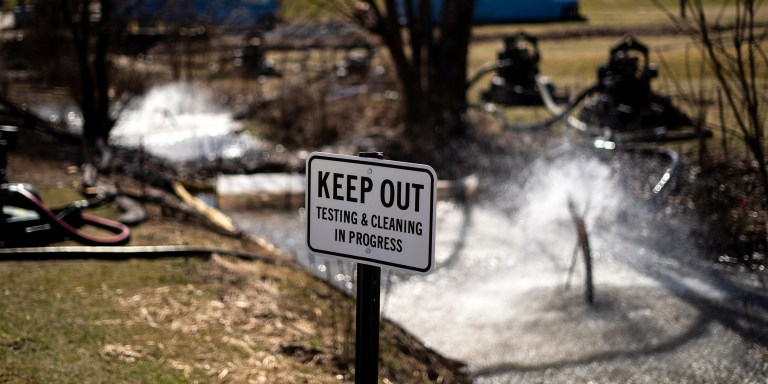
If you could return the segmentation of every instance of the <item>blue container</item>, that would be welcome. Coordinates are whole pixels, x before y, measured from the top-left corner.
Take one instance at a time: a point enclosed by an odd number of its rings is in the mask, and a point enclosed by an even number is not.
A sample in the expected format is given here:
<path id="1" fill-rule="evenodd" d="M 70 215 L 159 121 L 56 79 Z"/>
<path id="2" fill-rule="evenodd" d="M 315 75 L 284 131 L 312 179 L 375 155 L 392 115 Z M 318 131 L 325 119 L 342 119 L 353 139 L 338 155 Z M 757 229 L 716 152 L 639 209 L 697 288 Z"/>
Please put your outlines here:
<path id="1" fill-rule="evenodd" d="M 152 25 L 158 22 L 184 24 L 202 24 L 241 27 L 252 27 L 260 23 L 273 21 L 278 17 L 280 0 L 131 0 L 118 4 L 116 11 L 119 18 L 136 21 L 141 25 Z"/>
<path id="2" fill-rule="evenodd" d="M 579 18 L 578 4 L 578 0 L 476 0 L 474 19 L 476 24 L 487 24 L 511 22 L 534 22 L 543 21 L 574 20 Z"/>
<path id="3" fill-rule="evenodd" d="M 570 20 L 581 20 L 582 18 L 579 14 L 579 0 L 476 0 L 474 15 L 474 24 L 496 24 L 522 22 L 536 22 Z M 443 0 L 432 0 L 433 19 L 439 21 Z M 403 10 L 404 0 L 398 0 L 399 14 L 403 23 L 405 23 L 405 16 Z M 418 7 L 418 0 L 414 0 L 414 7 Z"/>

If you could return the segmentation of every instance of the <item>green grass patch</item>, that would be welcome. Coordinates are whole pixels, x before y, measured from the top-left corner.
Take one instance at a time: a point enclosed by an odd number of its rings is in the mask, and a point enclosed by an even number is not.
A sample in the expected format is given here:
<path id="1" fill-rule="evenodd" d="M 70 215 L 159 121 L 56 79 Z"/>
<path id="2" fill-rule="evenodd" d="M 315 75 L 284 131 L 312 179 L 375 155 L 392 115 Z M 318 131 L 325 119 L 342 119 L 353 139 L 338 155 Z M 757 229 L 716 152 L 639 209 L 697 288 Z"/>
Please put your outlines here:
<path id="1" fill-rule="evenodd" d="M 179 383 L 194 379 L 205 379 L 206 375 L 199 370 L 186 371 L 175 368 L 171 362 L 183 349 L 174 350 L 160 349 L 159 345 L 170 340 L 189 339 L 189 335 L 179 334 L 130 320 L 133 316 L 121 304 L 128 294 L 152 287 L 182 287 L 195 282 L 203 263 L 198 261 L 165 260 L 116 262 L 96 261 L 14 262 L 0 263 L 0 294 L 3 298 L 2 319 L 0 325 L 0 377 L 19 382 L 92 383 L 144 382 L 149 383 Z"/>
<path id="2" fill-rule="evenodd" d="M 9 262 L 0 263 L 0 294 L 3 304 L 0 316 L 0 382 L 19 383 L 181 383 L 204 382 L 330 383 L 351 382 L 350 369 L 353 365 L 354 300 L 294 268 L 216 258 L 215 262 L 198 259 L 164 259 L 160 260 Z M 385 323 L 382 333 L 382 378 L 388 377 L 396 382 L 410 382 L 411 376 L 435 371 L 452 377 L 451 364 L 427 352 L 422 345 Z"/>

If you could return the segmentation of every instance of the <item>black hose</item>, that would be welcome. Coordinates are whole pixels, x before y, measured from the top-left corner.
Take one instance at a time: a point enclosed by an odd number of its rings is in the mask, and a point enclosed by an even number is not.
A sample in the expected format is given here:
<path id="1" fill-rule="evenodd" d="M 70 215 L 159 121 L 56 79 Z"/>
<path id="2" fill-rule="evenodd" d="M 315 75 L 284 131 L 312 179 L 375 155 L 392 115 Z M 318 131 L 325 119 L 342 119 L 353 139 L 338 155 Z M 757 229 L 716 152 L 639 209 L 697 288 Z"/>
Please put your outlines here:
<path id="1" fill-rule="evenodd" d="M 567 105 L 548 119 L 542 122 L 528 125 L 508 125 L 507 128 L 519 130 L 531 130 L 546 129 L 567 116 L 578 104 L 590 94 L 597 90 L 600 84 L 595 84 L 584 89 Z M 537 88 L 551 113 L 552 111 L 546 99 L 552 100 L 552 98 L 548 91 L 548 88 L 542 83 L 537 82 Z"/>
<path id="2" fill-rule="evenodd" d="M 596 83 L 584 89 L 571 101 L 564 107 L 558 107 L 549 91 L 548 83 L 542 78 L 537 76 L 536 81 L 538 90 L 545 106 L 553 116 L 542 122 L 525 125 L 512 125 L 507 123 L 505 117 L 499 113 L 498 117 L 505 129 L 522 130 L 539 130 L 546 129 L 570 114 L 577 105 L 589 95 L 599 89 L 600 84 Z M 670 159 L 670 164 L 652 190 L 655 195 L 659 195 L 678 170 L 680 163 L 680 158 L 678 153 L 670 149 L 662 147 L 646 148 L 631 148 L 625 148 L 626 151 L 643 152 L 650 152 L 663 155 Z M 509 60 L 494 61 L 483 65 L 469 78 L 468 87 L 472 85 L 490 71 L 496 70 L 511 65 Z M 658 138 L 655 133 L 640 133 L 627 135 L 621 142 L 637 142 L 650 141 Z M 568 125 L 572 128 L 586 132 L 588 129 L 587 124 L 570 115 Z M 666 137 L 663 141 L 675 141 L 688 140 L 698 137 L 699 133 L 686 134 Z M 705 130 L 703 134 L 711 136 L 711 130 Z M 500 112 L 495 109 L 490 112 Z"/>
<path id="3" fill-rule="evenodd" d="M 467 82 L 467 90 L 472 86 L 478 81 L 486 74 L 492 71 L 510 66 L 512 62 L 509 60 L 501 60 L 497 61 L 486 63 L 480 66 L 470 78 Z"/>
<path id="4" fill-rule="evenodd" d="M 548 129 L 551 126 L 564 118 L 584 99 L 599 88 L 599 84 L 595 84 L 582 90 L 576 97 L 563 108 L 552 108 L 555 104 L 546 84 L 537 79 L 537 88 L 547 109 L 554 115 L 544 121 L 531 124 L 524 124 L 520 125 L 514 124 L 509 124 L 506 120 L 503 115 L 499 115 L 498 117 L 502 124 L 503 128 L 507 129 L 525 131 L 531 131 Z M 500 68 L 502 64 L 496 63 L 496 66 L 490 66 L 485 69 L 486 72 L 493 69 Z M 474 107 L 483 110 L 488 110 L 482 106 L 475 105 Z M 495 108 L 491 112 L 499 112 Z M 475 82 L 477 79 L 473 79 Z"/>
<path id="5" fill-rule="evenodd" d="M 230 250 L 193 246 L 169 245 L 171 246 L 120 246 L 116 247 L 104 246 L 65 246 L 41 247 L 0 248 L 0 262 L 9 261 L 72 260 L 93 259 L 114 261 L 132 259 L 154 259 L 174 257 L 209 257 L 213 254 L 231 255 L 243 260 L 258 261 L 275 265 L 289 264 L 288 262 L 237 250 Z"/>

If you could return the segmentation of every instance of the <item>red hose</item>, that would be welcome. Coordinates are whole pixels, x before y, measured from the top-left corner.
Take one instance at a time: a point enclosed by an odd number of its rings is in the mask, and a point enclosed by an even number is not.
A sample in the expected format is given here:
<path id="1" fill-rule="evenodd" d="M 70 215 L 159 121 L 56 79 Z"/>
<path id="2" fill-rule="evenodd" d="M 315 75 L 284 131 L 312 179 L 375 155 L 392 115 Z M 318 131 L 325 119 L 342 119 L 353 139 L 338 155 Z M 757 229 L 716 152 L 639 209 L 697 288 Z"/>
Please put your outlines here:
<path id="1" fill-rule="evenodd" d="M 43 219 L 48 221 L 62 231 L 68 237 L 83 244 L 90 245 L 117 245 L 126 243 L 130 238 L 130 229 L 125 225 L 118 222 L 84 213 L 81 214 L 82 220 L 87 223 L 96 227 L 104 229 L 115 234 L 114 236 L 102 237 L 89 234 L 83 232 L 65 221 L 49 209 L 32 193 L 26 189 L 19 187 L 16 191 L 27 199 L 33 204 L 33 208 Z"/>

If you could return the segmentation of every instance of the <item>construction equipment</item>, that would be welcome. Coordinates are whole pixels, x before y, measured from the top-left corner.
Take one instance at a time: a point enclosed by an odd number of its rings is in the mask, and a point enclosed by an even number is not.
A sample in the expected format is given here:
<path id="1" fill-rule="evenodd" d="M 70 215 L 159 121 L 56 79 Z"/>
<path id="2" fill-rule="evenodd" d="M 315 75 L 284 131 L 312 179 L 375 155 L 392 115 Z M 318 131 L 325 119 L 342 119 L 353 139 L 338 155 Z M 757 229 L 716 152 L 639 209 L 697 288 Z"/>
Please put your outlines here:
<path id="1" fill-rule="evenodd" d="M 549 94 L 554 96 L 557 102 L 563 103 L 567 100 L 566 96 L 558 94 L 551 83 L 540 81 L 539 71 L 540 55 L 537 38 L 524 32 L 520 32 L 504 38 L 504 50 L 498 53 L 496 64 L 489 66 L 487 70 L 495 70 L 497 74 L 492 78 L 490 88 L 481 93 L 481 98 L 484 102 L 488 102 L 506 106 L 540 106 L 544 104 L 539 87 L 546 87 Z M 479 72 L 476 78 L 484 74 Z"/>
<path id="2" fill-rule="evenodd" d="M 576 115 L 568 118 L 569 125 L 600 139 L 613 142 L 633 142 L 687 140 L 697 137 L 696 123 L 673 105 L 668 97 L 658 94 L 651 89 L 651 81 L 659 75 L 656 67 L 649 62 L 648 48 L 630 36 L 625 36 L 618 44 L 611 48 L 608 62 L 600 67 L 597 72 L 598 79 L 594 91 Z"/>
<path id="3" fill-rule="evenodd" d="M 651 88 L 651 81 L 658 76 L 658 70 L 650 63 L 648 48 L 631 36 L 625 36 L 610 49 L 608 62 L 598 67 L 597 82 L 585 88 L 565 103 L 566 97 L 555 94 L 553 86 L 537 71 L 540 58 L 536 38 L 521 32 L 516 35 L 505 38 L 505 50 L 499 53 L 497 62 L 483 65 L 469 81 L 470 86 L 491 71 L 496 71 L 489 89 L 481 93 L 481 99 L 486 102 L 482 109 L 497 116 L 505 129 L 523 131 L 550 129 L 555 123 L 565 120 L 568 126 L 584 134 L 591 141 L 590 148 L 601 150 L 631 152 L 642 156 L 666 158 L 669 163 L 662 176 L 652 189 L 654 194 L 659 194 L 673 177 L 680 165 L 680 156 L 672 150 L 661 146 L 644 144 L 694 139 L 711 136 L 711 132 L 701 124 L 693 120 L 674 106 L 668 97 L 654 92 Z M 504 114 L 495 105 L 511 106 L 532 105 L 544 105 L 552 116 L 543 121 L 523 124 L 509 124 Z"/>

